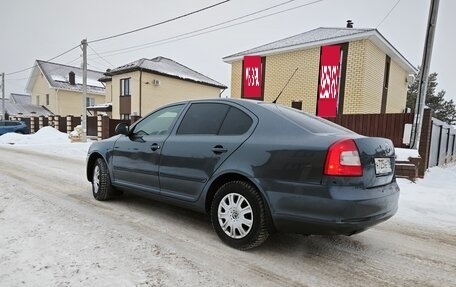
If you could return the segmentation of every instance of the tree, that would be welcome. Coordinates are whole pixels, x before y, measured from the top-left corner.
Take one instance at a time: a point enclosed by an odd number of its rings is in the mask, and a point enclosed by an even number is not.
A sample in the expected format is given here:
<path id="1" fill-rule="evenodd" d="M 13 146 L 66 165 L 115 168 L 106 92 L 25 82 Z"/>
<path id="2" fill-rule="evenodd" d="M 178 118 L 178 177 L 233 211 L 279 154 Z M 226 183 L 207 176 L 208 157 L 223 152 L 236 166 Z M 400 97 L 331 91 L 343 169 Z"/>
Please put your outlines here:
<path id="1" fill-rule="evenodd" d="M 427 106 L 433 110 L 433 116 L 436 118 L 449 124 L 456 124 L 456 108 L 453 100 L 446 101 L 444 98 L 446 91 L 441 89 L 436 95 L 437 84 L 438 86 L 437 79 L 438 74 L 435 71 L 428 76 L 428 84 L 425 103 Z M 415 76 L 415 80 L 408 85 L 407 97 L 407 101 L 406 106 L 414 112 L 419 88 L 420 70 Z"/>

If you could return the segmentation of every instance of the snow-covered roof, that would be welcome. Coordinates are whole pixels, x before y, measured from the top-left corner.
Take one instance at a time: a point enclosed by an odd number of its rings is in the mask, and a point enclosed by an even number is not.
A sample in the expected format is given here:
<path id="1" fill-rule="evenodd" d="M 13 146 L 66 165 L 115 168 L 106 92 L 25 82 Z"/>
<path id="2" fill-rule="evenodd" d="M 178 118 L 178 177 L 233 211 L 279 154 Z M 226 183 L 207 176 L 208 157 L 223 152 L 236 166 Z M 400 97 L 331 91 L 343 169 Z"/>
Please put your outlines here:
<path id="1" fill-rule="evenodd" d="M 233 54 L 223 58 L 223 61 L 229 63 L 242 59 L 246 55 L 257 55 L 264 56 L 312 48 L 324 45 L 332 45 L 366 39 L 370 40 L 386 54 L 396 61 L 401 67 L 409 73 L 416 73 L 417 69 L 385 39 L 381 33 L 377 29 L 369 28 L 365 29 L 351 28 L 333 28 L 321 27 L 303 33 L 279 40 L 263 45 L 241 52 Z"/>
<path id="2" fill-rule="evenodd" d="M 82 76 L 83 72 L 81 68 L 38 60 L 36 60 L 36 64 L 34 68 L 27 84 L 26 91 L 30 94 L 40 71 L 44 75 L 51 88 L 63 89 L 73 91 L 82 92 Z M 105 94 L 105 86 L 97 80 L 103 76 L 103 72 L 88 70 L 87 73 L 87 93 L 94 94 Z M 73 86 L 69 81 L 69 73 L 71 72 L 75 73 L 75 83 Z"/>
<path id="3" fill-rule="evenodd" d="M 10 102 L 12 103 L 29 104 L 31 103 L 31 95 L 25 94 L 23 94 L 11 93 L 9 99 Z"/>
<path id="4" fill-rule="evenodd" d="M 224 89 L 228 88 L 226 86 L 206 76 L 179 63 L 165 57 L 157 57 L 152 59 L 147 59 L 143 58 L 138 60 L 116 68 L 109 71 L 104 74 L 106 76 L 111 76 L 125 73 L 140 70 L 171 77 L 203 84 L 213 86 Z M 104 81 L 107 77 L 102 77 Z"/>
<path id="5" fill-rule="evenodd" d="M 37 116 L 46 116 L 53 115 L 53 113 L 47 109 L 42 106 L 39 106 L 28 103 L 15 103 L 10 101 L 5 101 L 5 109 L 8 114 L 12 116 L 22 115 L 23 116 L 27 117 L 32 115 Z"/>
<path id="6" fill-rule="evenodd" d="M 104 103 L 102 104 L 94 105 L 87 107 L 87 110 L 91 110 L 104 111 L 112 111 L 112 103 Z"/>

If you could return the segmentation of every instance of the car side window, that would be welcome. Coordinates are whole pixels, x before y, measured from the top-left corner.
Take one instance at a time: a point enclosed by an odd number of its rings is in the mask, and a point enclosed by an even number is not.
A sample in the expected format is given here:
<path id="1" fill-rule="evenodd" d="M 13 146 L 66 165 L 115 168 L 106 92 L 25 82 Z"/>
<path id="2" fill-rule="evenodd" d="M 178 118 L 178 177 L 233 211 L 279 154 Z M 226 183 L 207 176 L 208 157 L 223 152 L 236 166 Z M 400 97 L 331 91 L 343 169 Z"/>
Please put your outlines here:
<path id="1" fill-rule="evenodd" d="M 253 122 L 252 118 L 242 111 L 234 107 L 231 107 L 219 131 L 219 135 L 239 135 L 243 134 L 248 131 L 251 126 Z"/>
<path id="2" fill-rule="evenodd" d="M 210 134 L 217 135 L 230 107 L 228 105 L 216 103 L 193 103 L 188 110 L 185 115 L 178 129 L 177 133 L 178 135 L 193 134 L 203 134 L 207 135 Z"/>
<path id="3" fill-rule="evenodd" d="M 162 135 L 167 134 L 173 122 L 179 114 L 182 109 L 184 105 L 177 105 L 162 109 L 156 112 L 151 114 L 142 120 L 134 127 L 133 134 L 138 136 L 153 135 Z"/>

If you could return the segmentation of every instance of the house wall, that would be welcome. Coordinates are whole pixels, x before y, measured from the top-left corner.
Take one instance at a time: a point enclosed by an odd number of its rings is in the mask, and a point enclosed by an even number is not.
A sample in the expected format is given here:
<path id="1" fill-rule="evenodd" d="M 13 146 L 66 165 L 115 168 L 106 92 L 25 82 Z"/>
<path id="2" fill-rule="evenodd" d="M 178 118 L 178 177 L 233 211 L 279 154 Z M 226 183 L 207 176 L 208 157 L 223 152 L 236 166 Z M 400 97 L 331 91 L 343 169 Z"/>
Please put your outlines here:
<path id="1" fill-rule="evenodd" d="M 142 80 L 143 78 L 142 95 L 142 107 L 141 114 L 142 116 L 161 106 L 178 101 L 214 98 L 218 98 L 222 89 L 215 87 L 191 82 L 154 74 L 148 73 L 143 73 Z M 160 80 L 160 84 L 156 87 L 153 83 L 154 79 Z"/>
<path id="2" fill-rule="evenodd" d="M 105 102 L 108 103 L 112 103 L 112 82 L 110 81 L 104 83 L 105 85 Z"/>
<path id="3" fill-rule="evenodd" d="M 363 103 L 362 99 L 363 95 L 364 77 L 364 72 L 366 60 L 366 49 L 364 41 L 355 41 L 349 43 L 346 75 L 343 111 L 344 114 L 355 114 L 361 112 Z"/>
<path id="4" fill-rule="evenodd" d="M 123 79 L 130 78 L 130 91 L 131 95 L 140 95 L 139 94 L 139 78 L 140 74 L 138 70 L 138 72 L 133 72 L 117 75 L 112 76 L 112 81 L 108 83 L 112 86 L 110 88 L 112 96 L 112 117 L 115 119 L 120 119 L 120 80 Z M 139 112 L 139 99 L 134 101 L 133 96 L 131 98 L 131 111 Z"/>
<path id="5" fill-rule="evenodd" d="M 157 108 L 170 103 L 187 100 L 214 98 L 218 98 L 222 89 L 216 87 L 205 85 L 146 72 L 142 72 L 142 77 L 140 71 L 139 71 L 112 76 L 112 81 L 107 83 L 110 87 L 105 90 L 111 90 L 112 96 L 112 116 L 115 120 L 120 118 L 119 108 L 120 88 L 120 79 L 131 78 L 130 82 L 131 104 L 131 113 L 143 116 Z M 157 86 L 153 84 L 154 79 L 159 80 L 160 84 Z M 141 86 L 141 100 L 140 97 L 140 84 Z M 140 82 L 141 75 L 141 84 Z"/>
<path id="6" fill-rule="evenodd" d="M 290 107 L 293 100 L 302 100 L 302 109 L 307 112 L 311 113 L 315 113 L 316 109 L 318 82 L 320 48 L 311 49 L 268 56 L 266 60 L 265 83 L 264 100 L 268 102 L 274 101 L 277 96 L 284 87 L 297 67 L 298 70 L 285 89 L 277 102 Z"/>
<path id="7" fill-rule="evenodd" d="M 63 90 L 56 89 L 50 87 L 47 81 L 42 73 L 39 73 L 32 89 L 32 94 L 31 96 L 32 104 L 45 106 L 48 109 L 54 114 L 63 116 L 70 115 L 82 115 L 82 93 L 78 92 Z M 86 97 L 91 97 L 95 98 L 95 104 L 101 104 L 105 102 L 105 95 L 101 94 L 92 94 L 88 93 Z M 49 105 L 46 105 L 46 94 L 49 94 Z M 39 104 L 36 100 L 36 96 L 39 96 Z"/>
<path id="8" fill-rule="evenodd" d="M 403 113 L 406 107 L 407 91 L 407 84 L 406 80 L 408 73 L 403 69 L 393 60 L 391 62 L 389 84 L 388 98 L 387 100 L 386 113 Z"/>
<path id="9" fill-rule="evenodd" d="M 382 100 L 384 78 L 386 54 L 383 52 L 369 40 L 362 40 L 365 47 L 364 79 L 362 85 L 362 102 L 361 109 L 356 112 L 358 113 L 380 113 Z"/>
<path id="10" fill-rule="evenodd" d="M 285 89 L 277 102 L 290 107 L 293 100 L 303 100 L 302 109 L 307 112 L 315 114 L 317 98 L 320 48 L 314 48 L 312 49 L 304 50 L 272 55 L 266 57 L 264 97 L 264 101 L 269 102 L 273 101 L 284 87 L 297 67 L 298 71 Z M 242 60 L 233 63 L 232 68 L 231 93 L 231 97 L 236 98 L 241 98 L 242 76 Z"/>
<path id="11" fill-rule="evenodd" d="M 231 88 L 230 86 L 231 92 L 231 97 L 234 98 L 241 98 L 242 80 L 242 60 L 238 60 L 238 61 L 232 63 L 231 66 L 232 66 L 231 71 Z"/>
<path id="12" fill-rule="evenodd" d="M 81 92 L 77 92 L 64 90 L 57 90 L 57 112 L 54 112 L 51 108 L 51 111 L 58 115 L 64 116 L 69 115 L 73 115 L 77 116 L 82 115 L 83 111 L 82 104 L 83 106 L 83 96 Z M 97 105 L 105 103 L 105 96 L 102 94 L 95 94 L 87 93 L 87 97 L 95 98 L 95 105 Z"/>
<path id="13" fill-rule="evenodd" d="M 303 100 L 303 111 L 316 114 L 320 53 L 320 47 L 303 50 L 266 56 L 264 101 L 273 101 L 287 82 L 294 70 L 298 67 L 298 71 L 277 102 L 290 107 L 293 100 Z M 386 54 L 370 41 L 366 39 L 349 43 L 345 84 L 343 114 L 349 114 L 380 113 L 381 108 Z M 407 73 L 392 58 L 391 61 L 386 113 L 402 113 L 405 107 L 407 86 L 405 80 Z M 240 99 L 242 84 L 242 59 L 232 63 L 231 80 L 231 97 Z"/>
<path id="14" fill-rule="evenodd" d="M 39 73 L 32 89 L 31 98 L 31 103 L 34 105 L 40 105 L 44 106 L 53 112 L 58 110 L 57 107 L 57 102 L 56 93 L 55 89 L 51 89 L 47 81 L 42 73 Z M 46 105 L 46 94 L 49 94 L 49 105 Z M 39 96 L 39 102 L 38 104 L 36 97 Z"/>

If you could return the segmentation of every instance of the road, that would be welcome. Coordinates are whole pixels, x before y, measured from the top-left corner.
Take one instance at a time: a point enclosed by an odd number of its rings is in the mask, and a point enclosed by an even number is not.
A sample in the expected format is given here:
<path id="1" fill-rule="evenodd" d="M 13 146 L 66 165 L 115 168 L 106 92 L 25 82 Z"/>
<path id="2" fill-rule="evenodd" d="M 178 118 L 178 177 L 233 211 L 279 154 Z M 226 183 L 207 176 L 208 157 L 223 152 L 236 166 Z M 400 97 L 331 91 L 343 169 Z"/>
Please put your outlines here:
<path id="1" fill-rule="evenodd" d="M 247 252 L 237 251 L 226 246 L 219 240 L 206 216 L 150 200 L 127 194 L 108 202 L 98 202 L 92 198 L 90 184 L 85 180 L 85 161 L 13 149 L 9 147 L 0 147 L 0 286 L 456 286 L 456 234 L 452 231 L 429 227 L 416 227 L 396 217 L 363 233 L 349 237 L 341 236 L 305 236 L 290 234 L 275 234 L 261 247 Z"/>

